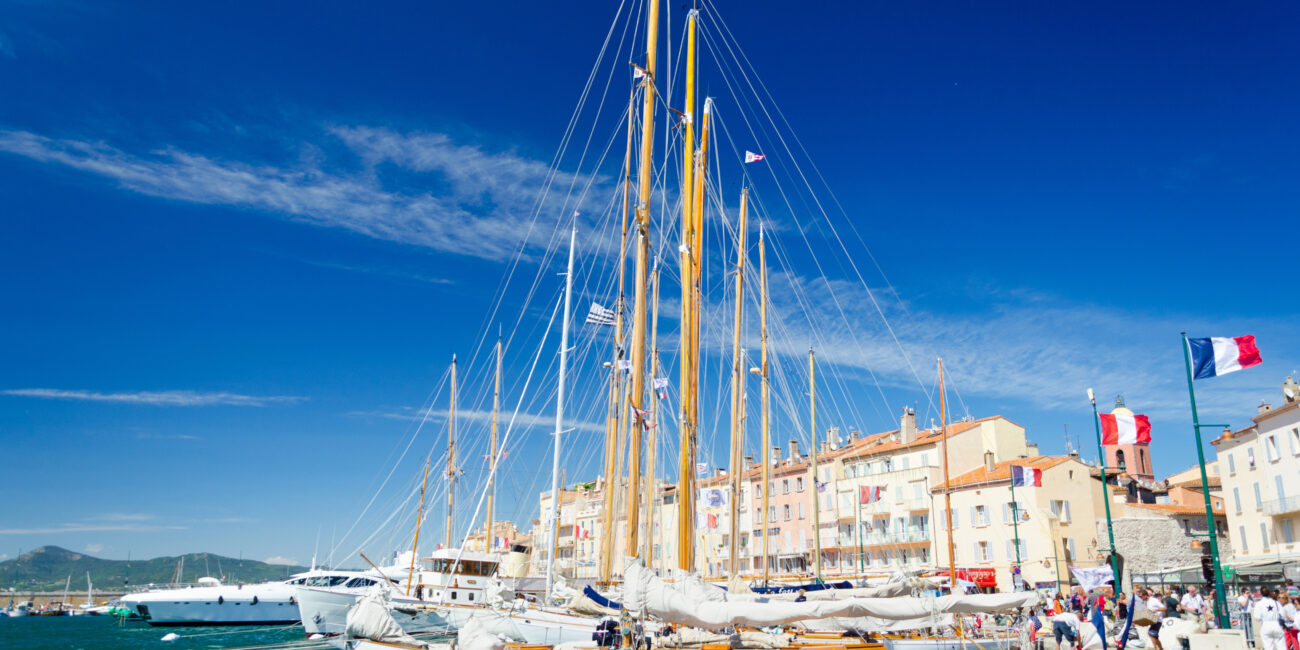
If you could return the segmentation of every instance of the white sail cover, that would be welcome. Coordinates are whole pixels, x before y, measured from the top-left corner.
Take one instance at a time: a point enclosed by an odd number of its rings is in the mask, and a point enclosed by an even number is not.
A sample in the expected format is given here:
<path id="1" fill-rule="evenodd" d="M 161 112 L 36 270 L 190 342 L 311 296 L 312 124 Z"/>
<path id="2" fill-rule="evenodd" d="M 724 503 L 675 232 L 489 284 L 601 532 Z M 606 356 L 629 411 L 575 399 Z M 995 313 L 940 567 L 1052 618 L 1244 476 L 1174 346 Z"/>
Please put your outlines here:
<path id="1" fill-rule="evenodd" d="M 952 613 L 980 613 L 1012 609 L 1036 604 L 1039 598 L 1035 592 L 942 597 L 850 598 L 840 600 L 799 602 L 777 601 L 745 595 L 746 600 L 733 600 L 725 590 L 706 583 L 693 575 L 686 576 L 676 585 L 668 585 L 644 567 L 639 559 L 632 559 L 624 572 L 624 606 L 634 617 L 652 615 L 669 622 L 707 629 L 718 629 L 736 625 L 763 627 L 834 617 L 871 617 L 894 620 L 914 619 Z"/>
<path id="2" fill-rule="evenodd" d="M 364 639 L 384 643 L 401 645 L 414 648 L 430 648 L 430 644 L 416 639 L 408 635 L 392 617 L 389 611 L 389 595 L 386 587 L 381 584 L 375 586 L 367 595 L 358 600 L 357 604 L 347 612 L 345 633 L 347 637 Z"/>

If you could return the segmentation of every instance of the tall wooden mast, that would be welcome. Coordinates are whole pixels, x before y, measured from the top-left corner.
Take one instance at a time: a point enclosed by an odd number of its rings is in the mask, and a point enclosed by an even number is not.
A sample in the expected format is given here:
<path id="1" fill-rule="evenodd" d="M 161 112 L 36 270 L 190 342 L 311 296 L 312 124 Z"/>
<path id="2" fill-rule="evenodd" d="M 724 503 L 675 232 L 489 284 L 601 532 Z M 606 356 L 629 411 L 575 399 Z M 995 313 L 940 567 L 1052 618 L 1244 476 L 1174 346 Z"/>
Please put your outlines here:
<path id="1" fill-rule="evenodd" d="M 647 567 L 651 566 L 653 557 L 654 519 L 655 500 L 657 496 L 656 467 L 657 434 L 661 419 L 658 412 L 658 395 L 650 397 L 648 407 L 648 419 L 651 424 L 647 429 L 646 454 L 645 526 L 646 530 L 643 548 L 641 552 Z M 659 303 L 659 271 L 657 257 L 651 274 L 652 294 L 651 339 L 650 346 L 651 362 L 650 373 L 651 378 L 657 378 L 659 373 L 657 338 Z M 652 384 L 651 391 L 656 390 Z"/>
<path id="2" fill-rule="evenodd" d="M 810 347 L 809 354 L 809 373 L 810 425 L 811 439 L 810 462 L 811 483 L 810 492 L 812 507 L 812 514 L 814 549 L 814 571 L 816 580 L 820 582 L 822 578 L 822 572 L 819 506 L 817 485 L 818 481 L 817 470 L 818 439 L 816 419 L 815 374 L 815 359 L 814 352 Z"/>
<path id="3" fill-rule="evenodd" d="M 602 485 L 603 514 L 602 521 L 600 563 L 600 582 L 607 583 L 611 581 L 615 532 L 614 511 L 614 493 L 616 482 L 617 436 L 617 400 L 619 384 L 618 379 L 619 372 L 617 361 L 609 364 L 609 386 L 604 465 Z"/>
<path id="4" fill-rule="evenodd" d="M 957 577 L 955 573 L 955 548 L 953 538 L 953 520 L 951 498 L 951 488 L 949 472 L 948 437 L 948 430 L 946 418 L 946 402 L 942 358 L 937 359 L 939 385 L 941 432 L 943 463 L 945 505 L 949 567 L 949 580 L 950 594 L 956 594 Z M 957 616 L 956 621 L 959 637 L 962 630 L 961 617 Z"/>
<path id="5" fill-rule="evenodd" d="M 649 244 L 649 201 L 652 187 L 653 169 L 652 163 L 654 123 L 656 64 L 659 6 L 658 0 L 650 0 L 647 32 L 646 71 L 643 93 L 641 159 L 638 182 L 638 199 L 636 208 L 637 247 L 631 354 L 632 360 L 630 402 L 633 418 L 631 425 L 628 498 L 628 513 L 626 554 L 632 556 L 637 553 L 639 520 L 637 507 L 640 502 L 641 470 L 640 458 L 643 426 L 642 421 L 646 353 L 645 338 Z"/>
<path id="6" fill-rule="evenodd" d="M 761 368 L 762 391 L 761 396 L 762 418 L 761 429 L 762 483 L 760 489 L 762 496 L 760 517 L 754 517 L 755 522 L 762 521 L 762 574 L 765 586 L 769 576 L 769 533 L 770 521 L 768 520 L 771 472 L 769 421 L 769 384 L 768 363 L 767 294 L 767 273 L 765 261 L 765 243 L 763 230 L 760 226 L 759 247 L 760 273 Z"/>
<path id="7" fill-rule="evenodd" d="M 406 591 L 406 595 L 410 595 L 410 588 L 413 576 L 413 572 L 418 552 L 419 535 L 424 513 L 424 502 L 429 470 L 430 470 L 431 458 L 427 456 L 423 477 L 419 506 L 417 510 L 411 560 L 408 570 L 408 577 Z M 315 564 L 313 555 L 313 569 Z"/>
<path id="8" fill-rule="evenodd" d="M 493 531 L 493 524 L 495 485 L 495 473 L 497 461 L 497 449 L 501 380 L 502 354 L 502 343 L 499 335 L 495 348 L 496 361 L 492 419 L 491 424 L 489 459 L 489 472 L 484 547 L 484 552 L 491 552 L 495 538 Z"/>
<path id="9" fill-rule="evenodd" d="M 455 424 L 457 389 L 457 362 L 454 354 L 451 370 L 449 418 L 448 459 L 447 469 L 448 489 L 446 536 L 445 548 L 452 548 L 454 500 L 456 476 L 455 461 Z"/>
<path id="10" fill-rule="evenodd" d="M 694 179 L 695 164 L 694 127 L 696 32 L 697 11 L 692 10 L 688 15 L 685 103 L 683 122 L 683 181 L 682 188 L 683 218 L 681 232 L 681 277 L 682 297 L 680 329 L 681 340 L 680 349 L 681 399 L 679 473 L 676 498 L 678 506 L 677 545 L 678 569 L 691 570 L 694 562 L 694 514 L 693 510 L 694 482 L 694 406 L 692 402 L 693 373 L 695 369 L 693 344 L 695 266 L 694 235 Z"/>
<path id="11" fill-rule="evenodd" d="M 738 236 L 735 286 L 736 290 L 734 314 L 732 394 L 730 475 L 731 481 L 729 557 L 729 573 L 733 577 L 739 572 L 739 515 L 742 483 L 745 470 L 743 466 L 744 424 L 745 403 L 743 397 L 745 389 L 744 368 L 741 350 L 741 341 L 747 224 L 747 189 L 742 189 L 738 223 Z"/>

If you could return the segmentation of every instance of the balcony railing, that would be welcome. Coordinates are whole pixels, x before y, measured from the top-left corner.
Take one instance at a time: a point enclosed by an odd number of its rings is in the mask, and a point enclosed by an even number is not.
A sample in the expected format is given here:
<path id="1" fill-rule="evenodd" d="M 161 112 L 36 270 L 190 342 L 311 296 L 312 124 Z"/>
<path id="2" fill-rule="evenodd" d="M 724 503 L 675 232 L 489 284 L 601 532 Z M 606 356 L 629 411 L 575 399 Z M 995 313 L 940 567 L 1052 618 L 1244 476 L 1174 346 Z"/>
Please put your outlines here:
<path id="1" fill-rule="evenodd" d="M 1300 495 L 1290 495 L 1277 499 L 1266 501 L 1262 504 L 1262 509 L 1264 514 L 1272 516 L 1281 515 L 1300 511 Z"/>

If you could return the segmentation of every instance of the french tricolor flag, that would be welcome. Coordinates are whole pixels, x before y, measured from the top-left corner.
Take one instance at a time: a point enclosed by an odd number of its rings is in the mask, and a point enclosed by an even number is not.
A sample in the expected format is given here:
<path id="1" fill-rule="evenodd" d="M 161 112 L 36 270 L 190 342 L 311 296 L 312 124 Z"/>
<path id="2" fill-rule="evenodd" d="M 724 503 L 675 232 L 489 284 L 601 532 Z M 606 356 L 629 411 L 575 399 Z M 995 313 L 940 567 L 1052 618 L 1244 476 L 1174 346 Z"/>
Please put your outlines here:
<path id="1" fill-rule="evenodd" d="M 1042 471 L 1041 469 L 1015 465 L 1010 465 L 1013 487 L 1042 487 Z"/>
<path id="2" fill-rule="evenodd" d="M 1195 379 L 1211 378 L 1260 364 L 1262 360 L 1253 335 L 1236 337 L 1188 338 Z"/>
<path id="3" fill-rule="evenodd" d="M 1101 425 L 1103 445 L 1117 445 L 1147 443 L 1151 443 L 1151 427 L 1148 416 L 1128 413 L 1099 415 Z"/>

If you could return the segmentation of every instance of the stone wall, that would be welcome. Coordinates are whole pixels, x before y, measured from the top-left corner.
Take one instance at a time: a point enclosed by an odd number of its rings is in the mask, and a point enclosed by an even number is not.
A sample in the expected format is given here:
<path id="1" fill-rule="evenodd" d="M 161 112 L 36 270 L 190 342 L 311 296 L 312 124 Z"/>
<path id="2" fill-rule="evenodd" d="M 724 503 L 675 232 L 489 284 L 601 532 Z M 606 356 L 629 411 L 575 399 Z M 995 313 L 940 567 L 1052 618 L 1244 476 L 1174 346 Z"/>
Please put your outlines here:
<path id="1" fill-rule="evenodd" d="M 1123 583 L 1130 586 L 1132 573 L 1152 573 L 1164 570 L 1199 565 L 1203 550 L 1201 546 L 1193 546 L 1193 541 L 1207 542 L 1207 538 L 1188 536 L 1181 519 L 1158 516 L 1141 517 L 1127 516 L 1113 520 L 1115 544 L 1125 561 Z M 1231 548 L 1227 537 L 1220 535 L 1218 541 L 1221 558 L 1231 557 Z M 1194 519 L 1190 523 L 1191 533 L 1204 534 L 1207 529 L 1203 518 Z M 1102 518 L 1097 521 L 1098 540 L 1107 540 L 1106 520 Z"/>

